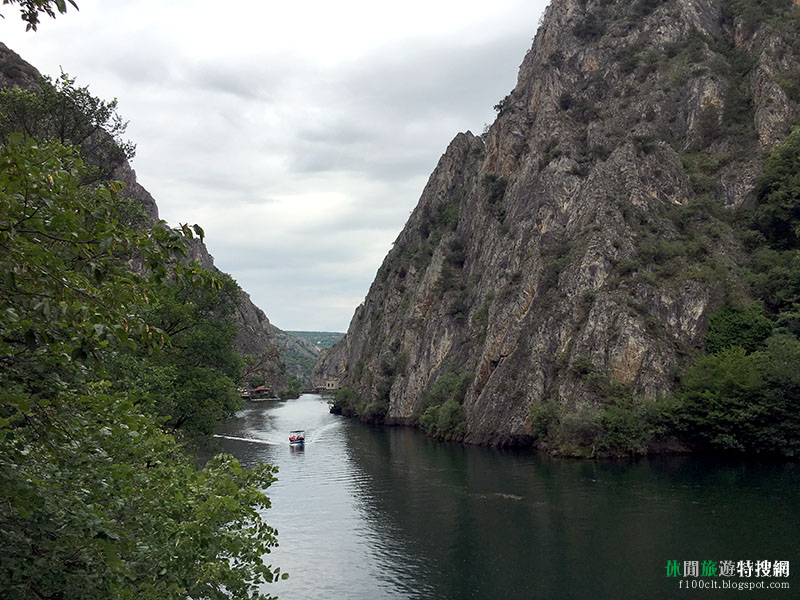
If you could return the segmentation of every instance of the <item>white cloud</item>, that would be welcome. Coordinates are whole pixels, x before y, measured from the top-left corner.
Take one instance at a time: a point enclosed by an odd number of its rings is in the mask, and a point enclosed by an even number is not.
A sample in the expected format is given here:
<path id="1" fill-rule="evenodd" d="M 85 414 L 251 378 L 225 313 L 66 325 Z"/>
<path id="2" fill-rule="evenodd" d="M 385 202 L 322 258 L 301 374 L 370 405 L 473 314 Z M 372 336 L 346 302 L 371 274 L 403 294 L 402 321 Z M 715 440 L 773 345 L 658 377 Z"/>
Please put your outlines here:
<path id="1" fill-rule="evenodd" d="M 0 33 L 4 42 L 46 74 L 57 75 L 60 66 L 102 98 L 118 97 L 121 115 L 130 120 L 128 136 L 138 144 L 134 166 L 140 181 L 158 201 L 161 216 L 171 222 L 199 222 L 207 232 L 206 242 L 219 267 L 233 275 L 275 324 L 283 328 L 345 330 L 391 244 L 403 226 L 439 156 L 459 130 L 479 131 L 495 117 L 491 107 L 514 86 L 518 66 L 530 44 L 546 1 L 408 0 L 402 3 L 378 3 L 373 0 L 263 2 L 227 6 L 207 0 L 105 2 L 78 0 L 80 9 L 41 23 L 38 33 L 27 33 L 11 8 L 3 6 Z"/>

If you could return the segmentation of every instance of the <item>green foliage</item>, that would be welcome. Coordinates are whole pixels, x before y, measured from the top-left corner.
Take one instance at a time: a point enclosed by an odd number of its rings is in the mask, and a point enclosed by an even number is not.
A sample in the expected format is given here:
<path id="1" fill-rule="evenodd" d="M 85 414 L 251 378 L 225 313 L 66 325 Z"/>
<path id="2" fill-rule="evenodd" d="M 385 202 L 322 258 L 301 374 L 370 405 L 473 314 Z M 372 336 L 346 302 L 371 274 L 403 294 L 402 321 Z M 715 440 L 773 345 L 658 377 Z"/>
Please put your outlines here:
<path id="1" fill-rule="evenodd" d="M 754 193 L 758 202 L 755 214 L 754 227 L 764 235 L 770 246 L 777 249 L 800 249 L 800 166 L 800 127 L 795 127 L 785 141 L 777 146 L 771 153 L 761 176 L 757 179 L 754 189 Z"/>
<path id="2" fill-rule="evenodd" d="M 442 404 L 450 400 L 454 401 L 458 403 L 462 403 L 473 377 L 471 372 L 462 373 L 451 367 L 438 376 L 432 388 L 425 394 L 425 398 L 428 404 Z"/>
<path id="3" fill-rule="evenodd" d="M 748 280 L 755 295 L 763 301 L 769 314 L 776 316 L 779 321 L 782 314 L 788 314 L 796 310 L 796 306 L 800 299 L 800 253 L 796 250 L 780 251 L 765 247 L 759 247 L 752 251 Z"/>
<path id="4" fill-rule="evenodd" d="M 794 67 L 775 79 L 784 91 L 789 99 L 795 102 L 800 102 L 800 67 Z"/>
<path id="5" fill-rule="evenodd" d="M 344 386 L 338 389 L 332 401 L 329 401 L 331 414 L 340 414 L 346 416 L 357 416 L 357 411 L 360 401 L 352 387 L 348 386 Z"/>
<path id="6" fill-rule="evenodd" d="M 564 268 L 568 264 L 569 256 L 563 256 L 561 257 L 553 257 L 548 260 L 543 270 L 539 290 L 543 292 L 553 289 L 557 286 L 559 277 Z"/>
<path id="7" fill-rule="evenodd" d="M 561 414 L 563 410 L 563 406 L 554 400 L 549 399 L 545 399 L 540 402 L 534 404 L 531 409 L 528 420 L 533 435 L 542 445 L 548 442 L 551 438 L 555 436 L 555 431 L 560 419 Z"/>
<path id="8" fill-rule="evenodd" d="M 470 322 L 471 326 L 478 329 L 485 329 L 488 325 L 488 317 L 491 304 L 491 300 L 487 299 L 487 301 L 476 311 L 471 315 Z"/>
<path id="9" fill-rule="evenodd" d="M 542 156 L 539 161 L 539 168 L 542 169 L 546 167 L 549 163 L 563 155 L 563 151 L 559 147 L 559 140 L 556 138 L 551 138 L 544 147 L 542 152 Z"/>
<path id="10" fill-rule="evenodd" d="M 56 143 L 40 144 L 15 133 L 0 150 L 0 265 L 3 275 L 0 297 L 3 303 L 0 350 L 5 358 L 4 371 L 10 377 L 29 378 L 44 360 L 55 362 L 59 369 L 75 370 L 75 361 L 91 357 L 99 361 L 113 350 L 135 344 L 151 349 L 166 341 L 164 333 L 151 328 L 139 314 L 138 306 L 148 305 L 147 281 L 156 286 L 167 277 L 166 266 L 175 254 L 183 251 L 182 234 L 161 224 L 146 232 L 138 233 L 120 224 L 119 212 L 124 203 L 118 196 L 119 185 L 88 187 L 80 185 L 85 169 L 80 158 L 72 151 Z M 127 270 L 126 259 L 134 253 L 150 268 L 146 275 L 138 275 Z M 181 275 L 203 277 L 184 268 Z M 56 380 L 57 374 L 45 376 Z"/>
<path id="11" fill-rule="evenodd" d="M 642 19 L 654 11 L 666 1 L 664 0 L 636 0 L 632 4 L 630 14 L 630 18 L 634 20 Z"/>
<path id="12" fill-rule="evenodd" d="M 705 341 L 706 350 L 711 353 L 716 353 L 734 346 L 738 346 L 750 352 L 760 348 L 765 340 L 772 334 L 773 324 L 765 315 L 763 305 L 757 301 L 741 307 L 725 306 L 710 314 Z"/>
<path id="13" fill-rule="evenodd" d="M 590 41 L 598 39 L 604 35 L 606 31 L 606 25 L 603 19 L 594 12 L 590 12 L 575 24 L 573 28 L 573 34 L 578 38 L 585 41 Z"/>
<path id="14" fill-rule="evenodd" d="M 290 376 L 287 381 L 287 390 L 281 394 L 281 399 L 288 399 L 299 398 L 301 391 L 301 383 L 299 379 L 294 376 Z"/>
<path id="15" fill-rule="evenodd" d="M 706 102 L 702 107 L 698 119 L 697 131 L 701 148 L 708 146 L 716 140 L 722 135 L 722 129 L 721 124 L 722 116 L 722 112 L 718 106 L 710 102 Z"/>
<path id="16" fill-rule="evenodd" d="M 486 201 L 489 205 L 494 205 L 501 201 L 504 197 L 508 182 L 506 179 L 495 174 L 488 174 L 484 176 L 482 183 L 487 196 Z"/>
<path id="17" fill-rule="evenodd" d="M 756 301 L 740 306 L 724 306 L 710 316 L 706 344 L 709 354 L 700 356 L 682 379 L 683 389 L 679 396 L 679 423 L 684 435 L 697 444 L 714 450 L 796 455 L 800 449 L 800 413 L 798 404 L 800 376 L 800 256 L 797 230 L 800 219 L 800 131 L 796 128 L 789 137 L 773 151 L 754 190 L 758 203 L 754 211 L 753 225 L 755 230 L 742 235 L 751 250 L 748 281 Z"/>
<path id="18" fill-rule="evenodd" d="M 447 233 L 456 231 L 458 224 L 463 193 L 457 192 L 443 204 L 436 209 L 432 209 L 430 204 L 424 204 L 420 210 L 419 226 L 418 230 L 419 239 L 407 242 L 400 249 L 397 268 L 398 276 L 405 277 L 409 265 L 413 263 L 418 270 L 424 270 L 429 265 L 435 249 Z"/>
<path id="19" fill-rule="evenodd" d="M 74 0 L 3 0 L 2 5 L 18 5 L 21 12 L 21 19 L 26 22 L 26 31 L 36 31 L 40 22 L 39 17 L 42 13 L 52 18 L 56 16 L 56 10 L 63 15 L 67 12 L 67 2 L 77 10 L 78 6 Z"/>
<path id="20" fill-rule="evenodd" d="M 693 189 L 697 194 L 708 194 L 714 192 L 718 175 L 723 168 L 741 157 L 735 152 L 709 152 L 705 151 L 685 154 L 681 157 L 683 166 L 687 173 Z"/>
<path id="21" fill-rule="evenodd" d="M 531 416 L 536 419 L 535 426 L 542 436 L 539 440 L 540 447 L 544 448 L 555 454 L 570 456 L 595 456 L 594 444 L 600 432 L 600 408 L 592 403 L 582 403 L 576 406 L 571 410 L 567 410 L 551 401 L 540 408 Z"/>
<path id="22" fill-rule="evenodd" d="M 439 375 L 431 388 L 424 395 L 424 409 L 419 419 L 420 427 L 433 437 L 450 440 L 455 439 L 460 439 L 465 430 L 465 418 L 462 406 L 466 393 L 473 379 L 473 374 L 469 372 L 461 373 L 451 366 Z"/>
<path id="23" fill-rule="evenodd" d="M 63 73 L 56 79 L 41 78 L 38 89 L 34 92 L 13 88 L 0 89 L 0 141 L 6 142 L 10 134 L 20 132 L 38 140 L 56 140 L 67 146 L 78 147 L 85 163 L 94 167 L 82 177 L 97 180 L 110 175 L 111 171 L 125 159 L 131 159 L 135 152 L 135 144 L 122 139 L 128 124 L 116 112 L 117 100 L 107 102 L 92 95 L 86 87 L 77 87 L 74 79 Z"/>
<path id="24" fill-rule="evenodd" d="M 438 279 L 436 283 L 436 290 L 443 295 L 448 294 L 447 314 L 458 320 L 465 320 L 473 301 L 472 293 L 464 276 L 463 269 L 466 259 L 466 249 L 462 241 L 458 237 L 451 239 L 449 246 L 450 250 L 446 256 Z"/>
<path id="25" fill-rule="evenodd" d="M 598 113 L 595 107 L 587 98 L 574 96 L 567 92 L 563 92 L 559 98 L 559 107 L 563 110 L 568 111 L 578 122 L 587 123 L 597 118 Z"/>
<path id="26" fill-rule="evenodd" d="M 242 376 L 243 358 L 233 349 L 237 333 L 234 316 L 239 300 L 239 287 L 229 276 L 218 272 L 205 272 L 207 285 L 199 286 L 190 280 L 167 281 L 152 290 L 148 297 L 148 304 L 141 310 L 142 318 L 152 327 L 168 336 L 169 343 L 150 351 L 130 351 L 118 354 L 107 367 L 111 377 L 118 384 L 149 399 L 151 410 L 167 419 L 165 426 L 193 438 L 210 435 L 217 423 L 237 410 L 241 402 L 235 384 Z"/>
<path id="27" fill-rule="evenodd" d="M 451 240 L 449 244 L 449 251 L 445 258 L 445 260 L 455 268 L 463 268 L 467 257 L 465 244 L 460 238 L 456 237 Z"/>
<path id="28" fill-rule="evenodd" d="M 693 279 L 715 284 L 725 283 L 729 273 L 730 257 L 718 240 L 732 231 L 729 219 L 719 200 L 710 195 L 701 195 L 685 205 L 660 204 L 647 211 L 635 208 L 624 202 L 620 207 L 625 219 L 638 233 L 635 258 L 617 262 L 616 267 L 621 275 L 631 275 L 636 273 L 639 280 L 655 284 L 660 280 Z M 653 211 L 658 216 L 659 220 L 653 219 Z"/>
<path id="29" fill-rule="evenodd" d="M 278 575 L 261 558 L 275 543 L 274 531 L 264 524 L 258 511 L 269 505 L 262 491 L 273 479 L 274 469 L 265 466 L 246 472 L 231 457 L 219 457 L 200 470 L 162 427 L 176 426 L 174 412 L 157 392 L 180 384 L 171 400 L 189 417 L 217 418 L 233 385 L 225 374 L 236 370 L 236 359 L 221 349 L 226 331 L 201 324 L 166 333 L 173 317 L 186 319 L 214 313 L 212 298 L 235 285 L 181 260 L 191 228 L 172 229 L 161 223 L 141 232 L 123 224 L 131 208 L 118 194 L 119 183 L 86 185 L 86 168 L 78 152 L 55 141 L 37 141 L 11 133 L 0 148 L 0 364 L 0 527 L 4 541 L 0 586 L 5 598 L 228 598 L 262 598 L 258 585 Z M 111 372 L 122 373 L 126 364 L 133 368 L 126 377 L 112 378 Z M 133 381 L 153 374 L 154 381 Z"/>
<path id="30" fill-rule="evenodd" d="M 349 417 L 357 417 L 364 422 L 376 425 L 382 424 L 388 412 L 388 398 L 393 378 L 382 377 L 379 384 L 378 397 L 369 402 L 362 401 L 356 394 L 352 387 L 346 386 L 339 388 L 333 398 L 329 400 L 330 412 Z"/>
<path id="31" fill-rule="evenodd" d="M 554 400 L 546 400 L 532 406 L 528 421 L 531 431 L 540 447 L 554 454 L 572 456 L 609 456 L 620 457 L 646 454 L 652 444 L 670 433 L 674 419 L 674 403 L 664 399 L 650 399 L 632 395 L 616 385 L 606 386 L 609 391 L 613 389 L 615 393 L 609 393 L 600 403 L 582 403 L 570 410 Z"/>
<path id="32" fill-rule="evenodd" d="M 768 339 L 764 350 L 749 354 L 741 347 L 733 346 L 713 355 L 706 355 L 697 360 L 685 377 L 680 410 L 681 426 L 691 439 L 717 450 L 783 454 L 793 456 L 800 450 L 800 412 L 798 406 L 800 387 L 800 342 L 795 336 L 775 335 Z"/>
<path id="33" fill-rule="evenodd" d="M 442 404 L 427 407 L 420 419 L 420 426 L 428 435 L 447 440 L 458 439 L 465 433 L 465 418 L 463 409 L 457 401 L 453 400 L 448 400 Z"/>
<path id="34" fill-rule="evenodd" d="M 670 431 L 673 419 L 674 403 L 668 400 L 654 400 L 639 396 L 626 395 L 616 398 L 604 408 L 599 417 L 600 432 L 595 442 L 595 448 L 598 453 L 616 456 L 627 455 L 641 455 L 647 453 L 649 446 Z"/>
<path id="35" fill-rule="evenodd" d="M 378 425 L 383 424 L 388 410 L 388 402 L 379 400 L 368 404 L 361 410 L 359 416 L 361 420 L 367 423 L 376 424 Z"/>
<path id="36" fill-rule="evenodd" d="M 138 598 L 155 600 L 184 597 L 222 599 L 234 594 L 241 598 L 262 598 L 257 583 L 272 580 L 280 574 L 264 565 L 261 557 L 275 545 L 275 532 L 262 521 L 259 511 L 270 507 L 262 490 L 274 480 L 274 469 L 265 466 L 246 471 L 230 456 L 218 456 L 200 471 L 176 445 L 173 438 L 160 432 L 157 420 L 143 414 L 127 397 L 103 393 L 101 386 L 82 395 L 60 394 L 48 405 L 31 408 L 25 418 L 36 426 L 6 426 L 0 429 L 0 494 L 4 508 L 0 515 L 0 528 L 4 532 L 3 568 L 0 572 L 0 589 L 8 600 L 36 598 Z"/>
<path id="37" fill-rule="evenodd" d="M 660 145 L 660 141 L 659 137 L 651 134 L 652 135 L 638 135 L 633 137 L 633 141 L 637 151 L 642 154 L 647 155 L 658 149 Z"/>
<path id="38" fill-rule="evenodd" d="M 740 19 L 743 33 L 747 36 L 752 35 L 758 27 L 766 23 L 779 30 L 788 30 L 798 31 L 800 27 L 800 16 L 792 0 L 727 0 L 725 5 L 730 14 Z"/>
<path id="39" fill-rule="evenodd" d="M 510 99 L 511 94 L 508 94 L 499 102 L 492 108 L 498 113 L 502 113 L 508 107 Z"/>

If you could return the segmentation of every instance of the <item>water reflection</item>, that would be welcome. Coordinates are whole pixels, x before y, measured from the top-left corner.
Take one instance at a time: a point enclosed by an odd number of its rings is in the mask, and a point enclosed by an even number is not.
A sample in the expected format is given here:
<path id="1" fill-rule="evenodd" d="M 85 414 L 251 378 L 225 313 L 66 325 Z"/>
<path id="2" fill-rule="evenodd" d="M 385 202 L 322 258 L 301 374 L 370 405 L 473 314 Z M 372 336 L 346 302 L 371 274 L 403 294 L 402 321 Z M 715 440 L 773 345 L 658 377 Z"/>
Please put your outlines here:
<path id="1" fill-rule="evenodd" d="M 666 560 L 798 560 L 800 473 L 796 464 L 743 463 L 693 458 L 669 458 L 623 462 L 591 462 L 541 459 L 529 454 L 436 443 L 409 429 L 375 429 L 327 414 L 327 406 L 318 397 L 306 396 L 298 400 L 248 408 L 220 432 L 222 446 L 248 464 L 260 460 L 280 465 L 279 480 L 270 491 L 273 507 L 264 518 L 279 529 L 281 546 L 268 560 L 291 574 L 290 580 L 266 588 L 284 598 L 301 595 L 312 598 L 433 598 L 654 599 L 678 597 L 677 583 L 665 577 Z M 306 429 L 306 448 L 288 446 L 288 431 L 298 427 Z M 791 592 L 778 592 L 762 597 L 792 598 Z M 704 591 L 702 597 L 726 597 L 721 592 Z M 757 592 L 746 592 L 748 598 L 758 598 Z"/>

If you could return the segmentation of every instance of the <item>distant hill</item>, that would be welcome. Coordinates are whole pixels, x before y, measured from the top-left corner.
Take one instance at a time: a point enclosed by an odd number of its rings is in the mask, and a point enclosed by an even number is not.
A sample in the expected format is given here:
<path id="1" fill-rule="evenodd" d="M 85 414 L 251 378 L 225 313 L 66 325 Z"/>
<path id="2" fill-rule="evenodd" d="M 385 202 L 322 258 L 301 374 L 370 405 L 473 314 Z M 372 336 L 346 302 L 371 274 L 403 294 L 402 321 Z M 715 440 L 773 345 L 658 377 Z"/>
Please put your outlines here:
<path id="1" fill-rule="evenodd" d="M 344 332 L 331 332 L 297 331 L 285 331 L 290 334 L 290 335 L 304 339 L 310 342 L 319 348 L 329 348 L 344 337 Z"/>

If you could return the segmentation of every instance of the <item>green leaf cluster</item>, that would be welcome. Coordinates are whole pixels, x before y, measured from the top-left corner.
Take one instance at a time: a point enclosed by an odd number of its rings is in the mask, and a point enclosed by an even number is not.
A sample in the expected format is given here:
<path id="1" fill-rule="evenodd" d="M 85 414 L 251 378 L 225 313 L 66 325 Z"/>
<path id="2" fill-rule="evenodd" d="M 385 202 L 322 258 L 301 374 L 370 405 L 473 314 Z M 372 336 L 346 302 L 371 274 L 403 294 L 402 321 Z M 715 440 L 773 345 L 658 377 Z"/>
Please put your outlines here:
<path id="1" fill-rule="evenodd" d="M 800 450 L 800 420 L 797 409 L 797 402 L 800 397 L 800 340 L 793 336 L 780 334 L 769 338 L 763 350 L 748 354 L 744 348 L 732 346 L 718 353 L 702 356 L 692 367 L 684 378 L 680 412 L 682 427 L 691 438 L 717 450 L 781 454 L 794 457 Z"/>
<path id="2" fill-rule="evenodd" d="M 455 368 L 451 366 L 440 374 L 436 379 L 431 389 L 425 392 L 423 400 L 425 408 L 419 418 L 419 425 L 428 435 L 447 440 L 460 438 L 465 432 L 465 416 L 462 406 L 467 391 L 473 379 L 473 374 L 469 372 L 460 372 Z"/>
<path id="3" fill-rule="evenodd" d="M 77 10 L 78 6 L 74 0 L 3 0 L 2 5 L 18 5 L 21 12 L 21 19 L 26 22 L 26 31 L 36 31 L 40 22 L 39 17 L 42 13 L 54 19 L 57 11 L 62 14 L 67 13 L 67 2 Z"/>
<path id="4" fill-rule="evenodd" d="M 347 416 L 357 416 L 358 412 L 358 408 L 361 403 L 353 388 L 349 386 L 343 386 L 337 390 L 333 399 L 329 402 L 332 413 Z"/>

